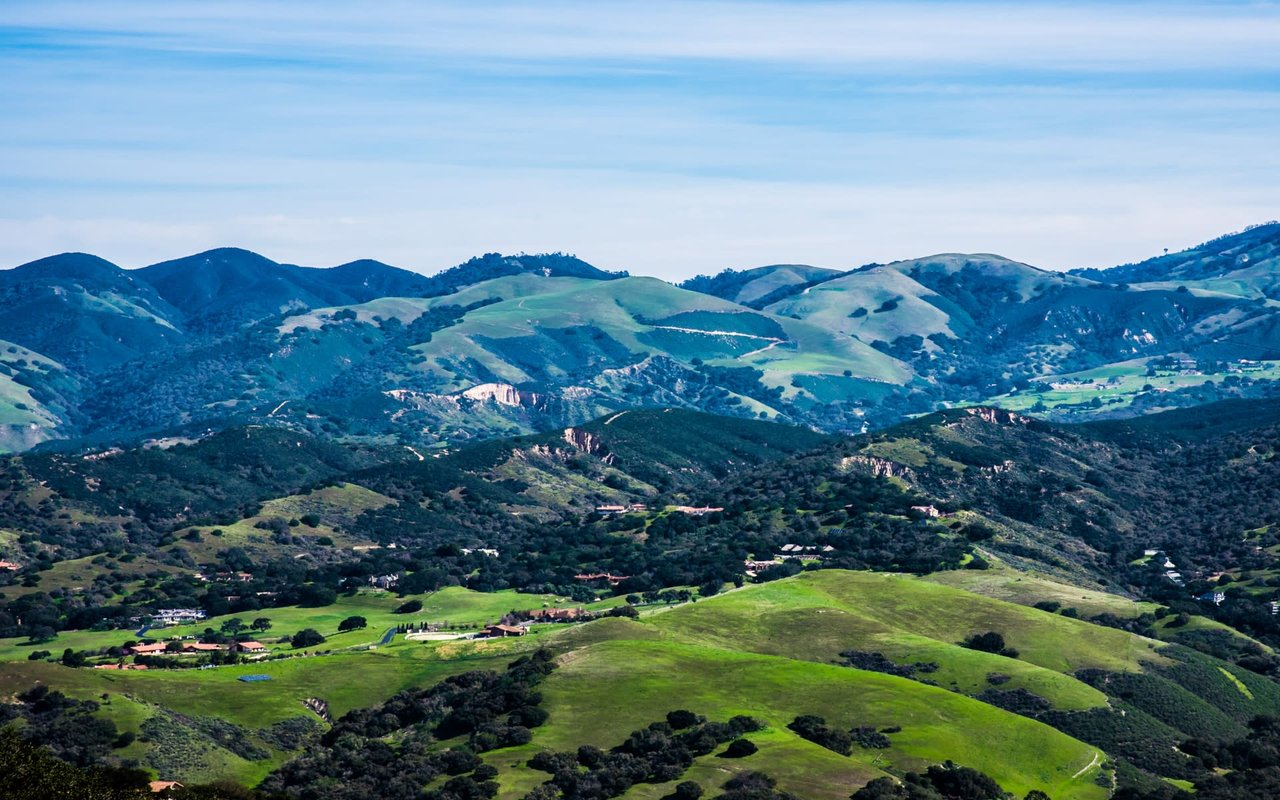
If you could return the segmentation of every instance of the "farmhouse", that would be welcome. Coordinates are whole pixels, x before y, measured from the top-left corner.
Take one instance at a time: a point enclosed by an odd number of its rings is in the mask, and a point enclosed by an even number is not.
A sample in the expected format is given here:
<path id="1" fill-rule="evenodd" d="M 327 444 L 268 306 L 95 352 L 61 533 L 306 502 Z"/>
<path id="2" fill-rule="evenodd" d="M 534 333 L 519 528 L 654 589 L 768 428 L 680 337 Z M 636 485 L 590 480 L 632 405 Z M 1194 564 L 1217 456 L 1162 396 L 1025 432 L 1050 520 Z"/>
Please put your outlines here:
<path id="1" fill-rule="evenodd" d="M 715 507 L 705 506 L 701 507 L 681 506 L 676 506 L 671 509 L 678 513 L 682 513 L 694 516 L 701 516 L 709 513 L 724 512 L 724 507 Z"/>
<path id="2" fill-rule="evenodd" d="M 526 629 L 518 626 L 503 624 L 498 624 L 494 625 L 489 625 L 484 628 L 484 636 L 492 638 L 499 638 L 513 636 L 522 636 L 527 633 Z"/>
<path id="3" fill-rule="evenodd" d="M 266 646 L 256 641 L 245 641 L 236 643 L 235 648 L 238 652 L 245 653 L 263 653 L 267 651 Z"/>
<path id="4" fill-rule="evenodd" d="M 624 505 L 601 505 L 596 507 L 595 511 L 600 514 L 608 516 L 613 515 L 620 515 L 628 513 L 637 513 L 647 511 L 647 505 L 640 503 L 632 503 Z"/>
<path id="5" fill-rule="evenodd" d="M 227 646 L 213 643 L 191 642 L 183 643 L 183 652 L 209 652 L 226 650 Z"/>
<path id="6" fill-rule="evenodd" d="M 20 569 L 20 565 L 14 562 L 6 560 L 0 560 L 0 569 L 8 570 L 13 571 Z"/>
<path id="7" fill-rule="evenodd" d="M 911 510 L 919 513 L 929 518 L 938 518 L 942 516 L 942 512 L 933 505 L 922 505 L 920 506 L 912 506 Z"/>
<path id="8" fill-rule="evenodd" d="M 150 655 L 165 652 L 166 644 L 162 642 L 147 644 L 138 644 L 124 649 L 125 655 Z"/>
<path id="9" fill-rule="evenodd" d="M 587 582 L 607 581 L 610 585 L 615 586 L 623 581 L 627 580 L 629 576 L 615 575 L 608 573 L 582 573 L 574 576 L 575 580 Z"/>
<path id="10" fill-rule="evenodd" d="M 535 609 L 522 612 L 528 619 L 539 621 L 568 621 L 578 619 L 588 615 L 584 608 L 546 608 L 544 609 Z"/>

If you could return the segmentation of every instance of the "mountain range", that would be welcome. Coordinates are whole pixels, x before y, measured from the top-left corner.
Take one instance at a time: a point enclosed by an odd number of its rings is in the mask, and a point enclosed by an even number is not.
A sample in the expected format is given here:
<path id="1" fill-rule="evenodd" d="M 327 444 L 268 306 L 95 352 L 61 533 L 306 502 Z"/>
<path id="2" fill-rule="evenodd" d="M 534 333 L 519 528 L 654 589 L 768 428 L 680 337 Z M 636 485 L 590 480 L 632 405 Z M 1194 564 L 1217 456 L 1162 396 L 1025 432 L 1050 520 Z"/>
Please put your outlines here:
<path id="1" fill-rule="evenodd" d="M 430 447 L 561 427 L 634 407 L 672 406 L 793 423 L 829 432 L 866 430 L 943 407 L 983 402 L 1061 420 L 1108 417 L 1274 393 L 1280 371 L 1280 225 L 1273 222 L 1136 264 L 1061 274 L 992 255 L 945 254 L 841 271 L 801 265 L 776 265 L 671 283 L 598 269 L 570 255 L 485 255 L 430 277 L 366 259 L 326 269 L 283 264 L 229 247 L 129 271 L 89 254 L 62 254 L 0 272 L 0 450 L 120 444 L 264 421 L 331 438 Z"/>

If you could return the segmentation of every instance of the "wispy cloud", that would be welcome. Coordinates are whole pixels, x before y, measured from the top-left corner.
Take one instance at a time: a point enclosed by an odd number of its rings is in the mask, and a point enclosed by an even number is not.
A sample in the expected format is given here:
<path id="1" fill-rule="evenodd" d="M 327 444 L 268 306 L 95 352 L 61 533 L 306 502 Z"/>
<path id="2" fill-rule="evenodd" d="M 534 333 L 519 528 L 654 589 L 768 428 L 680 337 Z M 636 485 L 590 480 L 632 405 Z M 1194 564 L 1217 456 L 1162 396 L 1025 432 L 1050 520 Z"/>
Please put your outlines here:
<path id="1" fill-rule="evenodd" d="M 430 271 L 487 249 L 574 249 L 609 266 L 667 275 L 779 260 L 853 264 L 938 250 L 997 250 L 1053 268 L 1123 261 L 1277 215 L 1280 160 L 1274 145 L 1280 117 L 1280 7 L 1273 3 L 1104 3 L 516 2 L 480 3 L 84 2 L 7 3 L 0 32 L 0 265 L 65 249 L 90 249 L 133 266 L 216 243 L 261 247 L 280 260 L 329 264 L 365 254 Z"/>

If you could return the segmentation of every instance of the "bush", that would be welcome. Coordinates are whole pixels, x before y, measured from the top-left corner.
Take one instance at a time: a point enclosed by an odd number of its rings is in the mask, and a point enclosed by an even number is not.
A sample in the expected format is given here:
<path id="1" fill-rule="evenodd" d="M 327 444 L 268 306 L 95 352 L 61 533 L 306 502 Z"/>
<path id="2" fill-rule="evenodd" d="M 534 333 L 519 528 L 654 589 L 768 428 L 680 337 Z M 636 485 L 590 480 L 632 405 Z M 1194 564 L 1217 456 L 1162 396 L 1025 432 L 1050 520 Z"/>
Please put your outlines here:
<path id="1" fill-rule="evenodd" d="M 1019 654 L 1017 650 L 1006 646 L 1005 640 L 1002 634 L 994 631 L 971 635 L 959 644 L 969 649 L 1001 655 L 1010 658 L 1017 658 Z"/>
<path id="2" fill-rule="evenodd" d="M 682 782 L 676 786 L 672 796 L 676 800 L 698 800 L 702 795 L 704 791 L 700 784 L 691 780 Z"/>
<path id="3" fill-rule="evenodd" d="M 849 734 L 844 731 L 831 728 L 827 726 L 824 718 L 814 715 L 803 715 L 794 719 L 787 727 L 804 738 L 842 755 L 850 755 L 852 751 L 852 739 Z"/>
<path id="4" fill-rule="evenodd" d="M 291 646 L 296 649 L 308 647 L 324 643 L 327 640 L 318 631 L 309 628 L 298 631 L 291 639 Z"/>
<path id="5" fill-rule="evenodd" d="M 756 753 L 758 749 L 754 743 L 742 737 L 731 742 L 723 754 L 727 758 L 742 758 Z"/>
<path id="6" fill-rule="evenodd" d="M 666 716 L 667 723 L 673 730 L 682 730 L 701 723 L 705 719 L 690 711 L 681 709 L 669 712 Z"/>
<path id="7" fill-rule="evenodd" d="M 411 599 L 395 609 L 394 613 L 401 614 L 406 614 L 415 613 L 421 611 L 423 607 L 421 600 L 415 599 Z"/>

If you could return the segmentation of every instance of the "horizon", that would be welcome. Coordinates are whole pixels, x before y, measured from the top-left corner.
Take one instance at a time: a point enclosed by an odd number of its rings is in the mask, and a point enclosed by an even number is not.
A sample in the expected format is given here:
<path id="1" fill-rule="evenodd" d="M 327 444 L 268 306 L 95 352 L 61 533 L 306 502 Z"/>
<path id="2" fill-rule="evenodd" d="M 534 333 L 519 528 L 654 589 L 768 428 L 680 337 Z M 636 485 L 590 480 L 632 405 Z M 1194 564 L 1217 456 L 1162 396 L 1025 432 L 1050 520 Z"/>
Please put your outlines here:
<path id="1" fill-rule="evenodd" d="M 906 253 L 991 252 L 1052 271 L 1127 263 L 1183 248 L 1276 215 L 1280 165 L 1272 143 L 1280 122 L 1280 57 L 1269 44 L 1280 37 L 1280 7 L 1273 3 L 916 2 L 911 4 L 794 2 L 614 4 L 393 4 L 372 12 L 333 3 L 309 4 L 305 12 L 278 3 L 98 4 L 68 1 L 13 3 L 0 28 L 0 64 L 18 79 L 1 86 L 0 263 L 18 265 L 59 251 L 89 251 L 118 264 L 146 264 L 232 242 L 290 263 L 343 263 L 367 257 L 425 274 L 484 252 L 545 252 L 567 245 L 592 265 L 673 279 L 762 264 L 803 263 L 840 268 L 899 259 Z"/>
<path id="2" fill-rule="evenodd" d="M 883 265 L 956 255 L 976 258 L 992 257 L 1051 272 L 1067 272 L 1015 259 L 993 251 L 964 252 L 951 250 L 893 259 L 882 262 L 865 262 L 851 266 L 831 266 L 791 261 L 752 265 L 726 266 L 711 271 L 679 276 L 650 275 L 619 267 L 598 264 L 570 250 L 558 250 L 505 253 L 488 250 L 452 265 L 429 269 L 416 269 L 369 257 L 359 257 L 331 265 L 307 264 L 278 260 L 267 254 L 236 245 L 222 245 L 183 255 L 167 257 L 155 262 L 133 265 L 122 264 L 96 253 L 81 251 L 65 251 L 48 255 L 10 266 L 0 266 L 0 271 L 18 269 L 48 259 L 74 255 L 84 255 L 102 259 L 123 270 L 134 271 L 221 250 L 232 250 L 245 252 L 265 258 L 280 266 L 322 270 L 333 269 L 355 263 L 367 261 L 429 277 L 463 266 L 471 260 L 495 252 L 503 258 L 535 257 L 560 254 L 579 259 L 596 268 L 609 272 L 624 271 L 629 273 L 626 277 L 653 277 L 676 285 L 698 277 L 711 277 L 729 271 L 742 272 L 773 267 L 799 266 L 826 269 L 836 272 L 846 272 L 864 267 Z M 1170 248 L 1166 254 L 1170 255 L 1224 238 L 1271 225 L 1280 225 L 1280 221 L 1269 220 L 1252 224 L 1174 249 Z M 1162 255 L 1153 254 L 1132 262 L 1118 262 L 1100 266 L 1106 268 L 1136 263 Z"/>

